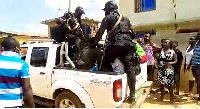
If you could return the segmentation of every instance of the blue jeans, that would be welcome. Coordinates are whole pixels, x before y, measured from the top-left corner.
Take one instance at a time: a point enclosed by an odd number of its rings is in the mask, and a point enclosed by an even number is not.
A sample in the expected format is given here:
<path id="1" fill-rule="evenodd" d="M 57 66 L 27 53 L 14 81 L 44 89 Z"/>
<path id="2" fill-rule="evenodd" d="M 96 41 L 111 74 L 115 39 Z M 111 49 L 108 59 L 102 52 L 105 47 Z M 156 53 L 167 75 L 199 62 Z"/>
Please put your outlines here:
<path id="1" fill-rule="evenodd" d="M 193 66 L 192 67 L 192 73 L 195 79 L 195 81 L 197 84 L 197 93 L 200 93 L 200 65 L 195 65 Z"/>

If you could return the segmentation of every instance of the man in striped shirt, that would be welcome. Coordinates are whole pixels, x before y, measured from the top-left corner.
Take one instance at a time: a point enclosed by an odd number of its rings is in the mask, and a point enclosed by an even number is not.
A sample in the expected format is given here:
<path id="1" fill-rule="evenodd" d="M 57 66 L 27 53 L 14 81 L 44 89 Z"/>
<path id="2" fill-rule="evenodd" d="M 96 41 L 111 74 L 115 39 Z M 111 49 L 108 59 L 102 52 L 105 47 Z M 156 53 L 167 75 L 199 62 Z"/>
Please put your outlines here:
<path id="1" fill-rule="evenodd" d="M 18 108 L 22 107 L 23 104 L 25 104 L 29 107 L 32 108 L 36 107 L 33 101 L 32 87 L 31 89 L 29 74 L 28 71 L 29 67 L 27 63 L 24 61 L 20 59 L 20 55 L 19 54 L 20 50 L 20 45 L 18 41 L 15 39 L 10 37 L 5 39 L 4 40 L 2 43 L 2 47 L 3 51 L 1 55 L 0 56 L 0 107 L 17 108 L 18 106 Z"/>
<path id="2" fill-rule="evenodd" d="M 197 100 L 198 100 L 198 104 L 200 104 L 200 33 L 198 33 L 196 37 L 197 42 L 194 48 L 193 55 L 191 61 L 192 71 L 194 78 L 195 76 L 195 81 L 197 84 L 197 93 L 199 96 Z"/>

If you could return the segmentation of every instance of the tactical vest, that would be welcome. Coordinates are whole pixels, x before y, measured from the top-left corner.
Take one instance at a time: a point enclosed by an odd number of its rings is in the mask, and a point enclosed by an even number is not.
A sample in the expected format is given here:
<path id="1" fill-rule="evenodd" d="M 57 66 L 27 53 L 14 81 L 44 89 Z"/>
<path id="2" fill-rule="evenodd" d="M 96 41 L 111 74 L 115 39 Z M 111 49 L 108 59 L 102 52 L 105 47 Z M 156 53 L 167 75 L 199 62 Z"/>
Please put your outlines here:
<path id="1" fill-rule="evenodd" d="M 120 22 L 118 28 L 120 29 L 120 33 L 124 34 L 122 33 L 127 34 L 125 33 L 129 34 L 130 32 L 130 23 L 129 19 L 128 19 L 124 17 L 123 17 Z"/>
<path id="2" fill-rule="evenodd" d="M 134 46 L 134 44 L 132 42 L 130 28 L 131 25 L 129 19 L 125 17 L 122 17 L 121 21 L 120 19 L 120 22 L 113 32 L 110 34 L 108 39 L 111 43 L 113 45 L 117 45 L 121 46 L 126 45 Z M 119 15 L 118 13 L 111 12 L 110 14 L 106 16 L 107 31 L 113 30 L 112 29 L 117 21 L 118 21 Z"/>

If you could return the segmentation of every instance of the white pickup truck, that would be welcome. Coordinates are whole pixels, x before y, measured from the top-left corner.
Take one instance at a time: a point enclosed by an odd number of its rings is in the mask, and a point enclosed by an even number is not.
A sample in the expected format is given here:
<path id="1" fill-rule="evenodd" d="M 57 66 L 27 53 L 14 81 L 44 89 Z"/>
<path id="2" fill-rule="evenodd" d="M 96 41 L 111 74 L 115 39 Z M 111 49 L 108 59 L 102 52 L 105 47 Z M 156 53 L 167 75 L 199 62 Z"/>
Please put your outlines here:
<path id="1" fill-rule="evenodd" d="M 21 45 L 21 50 L 23 50 L 23 54 L 25 54 L 23 58 L 30 66 L 30 71 L 29 69 L 30 74 L 32 89 L 33 89 L 34 99 L 36 103 L 50 107 L 63 108 L 103 108 L 130 107 L 130 105 L 125 102 L 129 94 L 128 86 L 127 81 L 127 76 L 125 73 L 105 72 L 100 71 L 80 70 L 75 70 L 71 68 L 63 67 L 59 67 L 57 66 L 59 62 L 58 60 L 60 56 L 57 54 L 61 51 L 58 48 L 62 46 L 61 44 L 56 44 L 50 41 L 49 42 L 25 44 Z M 150 92 L 150 89 L 153 82 L 147 81 L 147 64 L 145 63 L 141 65 L 142 72 L 137 76 L 136 85 L 136 103 L 131 107 L 140 107 L 141 103 L 145 100 Z"/>

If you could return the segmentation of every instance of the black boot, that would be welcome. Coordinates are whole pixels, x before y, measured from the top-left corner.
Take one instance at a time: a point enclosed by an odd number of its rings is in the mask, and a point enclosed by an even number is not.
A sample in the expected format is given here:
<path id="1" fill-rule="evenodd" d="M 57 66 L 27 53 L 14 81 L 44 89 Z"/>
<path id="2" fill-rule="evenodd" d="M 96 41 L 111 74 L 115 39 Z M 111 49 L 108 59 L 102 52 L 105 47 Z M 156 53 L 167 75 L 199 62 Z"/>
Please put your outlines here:
<path id="1" fill-rule="evenodd" d="M 135 102 L 135 90 L 130 90 L 130 94 L 127 100 L 127 103 L 132 104 Z"/>

